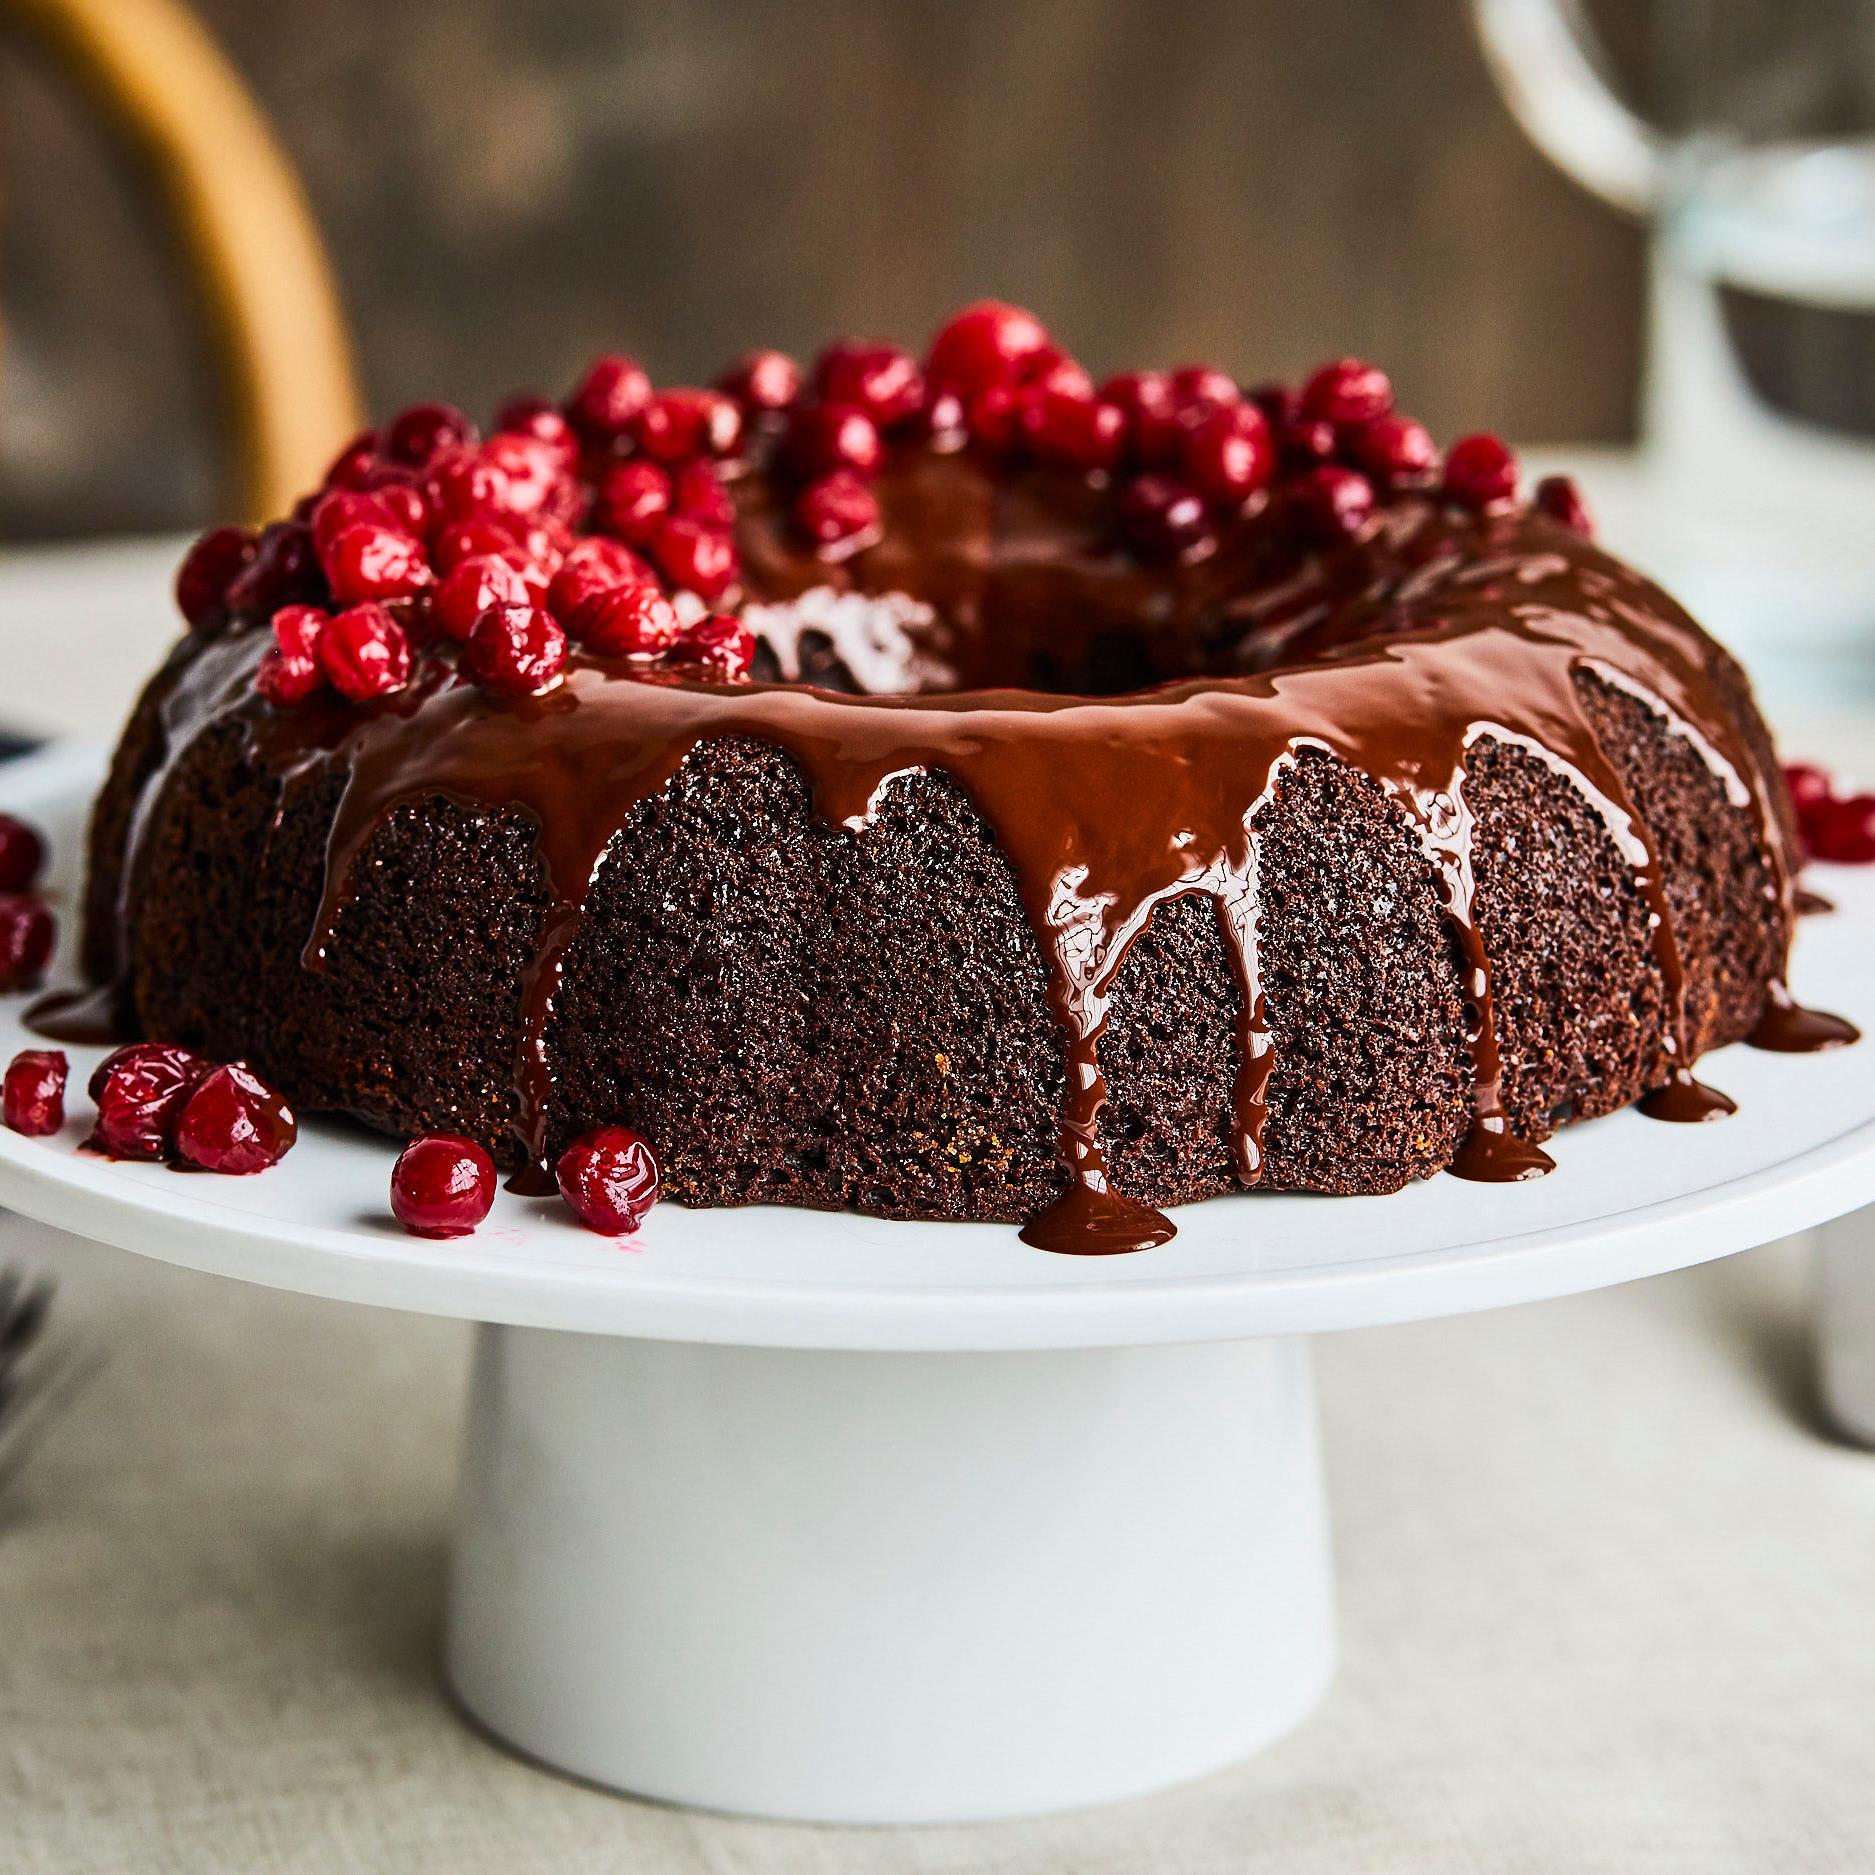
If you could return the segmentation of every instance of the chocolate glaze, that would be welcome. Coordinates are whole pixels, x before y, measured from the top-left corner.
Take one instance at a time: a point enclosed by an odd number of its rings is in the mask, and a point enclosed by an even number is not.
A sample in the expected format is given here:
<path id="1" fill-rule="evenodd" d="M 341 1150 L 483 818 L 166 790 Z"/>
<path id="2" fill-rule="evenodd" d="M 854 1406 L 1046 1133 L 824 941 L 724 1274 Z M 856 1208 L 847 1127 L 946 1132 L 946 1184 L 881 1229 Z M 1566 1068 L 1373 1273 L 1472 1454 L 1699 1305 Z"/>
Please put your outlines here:
<path id="1" fill-rule="evenodd" d="M 964 789 L 1000 841 L 1041 946 L 1068 1067 L 1060 1136 L 1070 1187 L 1021 1234 L 1047 1250 L 1106 1253 L 1165 1242 L 1172 1225 L 1110 1187 L 1098 1126 L 1106 1095 L 1097 1054 L 1119 965 L 1159 904 L 1193 892 L 1213 898 L 1242 991 L 1235 1115 L 1240 1182 L 1261 1177 L 1264 1092 L 1273 1064 L 1258 971 L 1257 812 L 1301 750 L 1323 749 L 1374 779 L 1397 804 L 1434 869 L 1468 979 L 1475 1122 L 1452 1170 L 1465 1178 L 1522 1179 L 1551 1169 L 1549 1157 L 1512 1134 L 1504 1109 L 1490 965 L 1475 922 L 1466 756 L 1486 736 L 1524 748 L 1573 782 L 1603 820 L 1645 895 L 1669 1013 L 1672 1078 L 1644 1108 L 1666 1118 L 1708 1117 L 1720 1102 L 1687 1073 L 1682 962 L 1652 840 L 1586 718 L 1575 678 L 1588 670 L 1639 697 L 1691 742 L 1756 829 L 1786 929 L 1794 909 L 1790 867 L 1773 788 L 1709 676 L 1709 642 L 1662 592 L 1561 525 L 1529 511 L 1479 517 L 1412 496 L 1385 508 L 1364 539 L 1326 556 L 1299 553 L 1276 502 L 1244 516 L 1199 563 L 1164 570 L 1141 565 L 1111 538 L 1112 494 L 1091 480 L 1045 471 L 994 472 L 972 454 L 897 453 L 877 485 L 886 522 L 879 542 L 837 564 L 813 557 L 786 530 L 785 497 L 757 473 L 738 483 L 739 539 L 765 671 L 822 683 L 635 681 L 627 666 L 575 654 L 563 684 L 543 698 L 503 699 L 459 681 L 446 655 L 431 656 L 407 691 L 361 708 L 324 697 L 282 712 L 252 693 L 262 632 L 206 640 L 175 668 L 163 712 L 170 761 L 207 722 L 238 718 L 284 793 L 336 767 L 345 778 L 305 965 L 317 969 L 344 913 L 353 866 L 388 813 L 429 797 L 522 814 L 534 823 L 551 900 L 525 984 L 516 1125 L 536 1185 L 544 1180 L 551 1078 L 545 1043 L 555 990 L 595 872 L 633 805 L 661 788 L 700 742 L 743 735 L 779 746 L 802 767 L 826 822 L 861 831 L 896 776 L 942 770 Z M 1828 1045 L 1784 1000 L 1767 1013 L 1765 1046 Z M 131 841 L 164 781 L 161 767 L 146 785 Z M 916 694 L 867 694 L 867 684 L 916 685 Z"/>
<path id="2" fill-rule="evenodd" d="M 1700 1123 L 1729 1117 L 1737 1112 L 1736 1102 L 1722 1092 L 1696 1079 L 1686 1067 L 1676 1067 L 1666 1083 L 1646 1094 L 1638 1104 L 1639 1111 L 1650 1118 L 1675 1123 Z"/>

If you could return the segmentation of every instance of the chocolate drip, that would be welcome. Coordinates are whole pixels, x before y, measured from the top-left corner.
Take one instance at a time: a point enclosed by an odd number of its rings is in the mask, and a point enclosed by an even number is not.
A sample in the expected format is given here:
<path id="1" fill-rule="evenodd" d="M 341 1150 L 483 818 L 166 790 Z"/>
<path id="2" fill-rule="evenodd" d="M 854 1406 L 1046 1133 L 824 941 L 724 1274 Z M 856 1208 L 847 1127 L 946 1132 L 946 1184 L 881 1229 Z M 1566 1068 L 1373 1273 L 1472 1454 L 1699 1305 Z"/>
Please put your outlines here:
<path id="1" fill-rule="evenodd" d="M 1808 1009 L 1796 1003 L 1782 982 L 1770 986 L 1763 1012 L 1747 1039 L 1748 1046 L 1771 1052 L 1790 1053 L 1813 1053 L 1851 1044 L 1860 1039 L 1860 1031 L 1851 1022 L 1830 1013 Z"/>
<path id="2" fill-rule="evenodd" d="M 1825 896 L 1806 886 L 1798 885 L 1794 891 L 1794 909 L 1799 916 L 1813 916 L 1830 914 L 1836 909 L 1834 903 Z"/>
<path id="3" fill-rule="evenodd" d="M 1736 1103 L 1721 1091 L 1699 1081 L 1686 1068 L 1676 1068 L 1668 1081 L 1645 1095 L 1638 1104 L 1639 1111 L 1649 1118 L 1676 1123 L 1700 1123 L 1729 1117 L 1737 1112 Z"/>
<path id="4" fill-rule="evenodd" d="M 1547 1154 L 1514 1136 L 1505 1109 L 1490 960 L 1477 924 L 1465 758 L 1483 737 L 1514 744 L 1550 764 L 1589 800 L 1632 868 L 1651 912 L 1651 940 L 1666 996 L 1673 1079 L 1651 1106 L 1687 1106 L 1684 970 L 1652 841 L 1586 717 L 1576 680 L 1591 671 L 1639 696 L 1696 747 L 1737 805 L 1751 810 L 1787 916 L 1792 893 L 1769 783 L 1709 678 L 1707 641 L 1665 595 L 1578 537 L 1536 514 L 1466 517 L 1414 498 L 1387 510 L 1370 538 L 1328 557 L 1296 558 L 1282 529 L 1251 516 L 1197 567 L 1144 569 L 1108 539 L 1109 495 L 1070 476 L 993 476 L 971 457 L 910 453 L 877 484 L 887 520 L 880 543 L 833 567 L 793 544 L 761 479 L 738 485 L 745 564 L 778 667 L 799 670 L 811 653 L 845 682 L 915 668 L 920 694 L 866 694 L 761 682 L 737 687 L 632 679 L 625 666 L 575 655 L 562 686 L 541 699 L 502 699 L 460 682 L 439 655 L 408 691 L 361 709 L 322 700 L 278 712 L 250 693 L 261 633 L 207 643 L 177 678 L 165 713 L 172 755 L 207 721 L 235 715 L 283 785 L 335 767 L 344 778 L 307 965 L 316 969 L 344 914 L 354 865 L 387 814 L 432 796 L 530 819 L 550 897 L 523 992 L 516 1129 L 536 1184 L 544 1177 L 552 1091 L 547 1041 L 555 991 L 597 869 L 634 806 L 662 788 L 697 745 L 716 738 L 754 737 L 797 761 L 824 821 L 861 838 L 895 777 L 941 771 L 962 787 L 997 837 L 1041 947 L 1067 1067 L 1060 1136 L 1068 1189 L 1022 1236 L 1046 1249 L 1106 1252 L 1164 1242 L 1171 1223 L 1112 1189 L 1100 1141 L 1100 1042 L 1125 956 L 1162 902 L 1194 892 L 1213 898 L 1241 993 L 1233 1146 L 1241 1185 L 1263 1178 L 1265 1093 L 1280 1064 L 1267 1026 L 1257 957 L 1257 815 L 1301 751 L 1322 750 L 1374 779 L 1397 805 L 1434 870 L 1465 973 L 1475 1120 L 1451 1170 L 1466 1178 L 1521 1179 L 1551 1169 Z M 864 594 L 889 595 L 901 659 Z M 845 631 L 864 638 L 842 659 Z"/>

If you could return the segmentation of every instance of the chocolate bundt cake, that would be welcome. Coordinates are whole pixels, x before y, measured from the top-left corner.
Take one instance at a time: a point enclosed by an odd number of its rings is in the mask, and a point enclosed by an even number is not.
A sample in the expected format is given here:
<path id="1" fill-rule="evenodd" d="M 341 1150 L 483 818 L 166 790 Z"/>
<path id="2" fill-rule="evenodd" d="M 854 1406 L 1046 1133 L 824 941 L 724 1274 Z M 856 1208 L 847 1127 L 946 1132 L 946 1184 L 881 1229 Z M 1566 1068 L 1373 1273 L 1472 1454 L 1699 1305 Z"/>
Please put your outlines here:
<path id="1" fill-rule="evenodd" d="M 421 405 L 351 444 L 290 520 L 204 536 L 178 578 L 189 631 L 150 684 L 122 739 L 93 822 L 86 956 L 136 1032 L 251 1061 L 303 1108 L 347 1113 L 399 1136 L 441 1129 L 479 1139 L 524 1186 L 577 1134 L 620 1121 L 655 1142 L 667 1194 L 694 1205 L 788 1203 L 920 1218 L 1010 1220 L 1053 1249 L 1141 1248 L 1172 1234 L 1155 1208 L 1242 1190 L 1385 1193 L 1426 1175 L 1531 1176 L 1553 1128 L 1637 1102 L 1666 1118 L 1713 1111 L 1689 1064 L 1721 1042 L 1802 1046 L 1822 1038 L 1780 988 L 1792 918 L 1790 806 L 1744 675 L 1664 593 L 1598 547 L 1566 481 L 1520 500 L 1514 458 L 1488 435 L 1439 451 L 1373 367 L 1344 359 L 1297 389 L 1251 391 L 1203 367 L 1093 382 L 1027 313 L 986 303 L 953 318 L 922 363 L 890 345 L 834 345 L 805 379 L 780 353 L 753 354 L 711 390 L 655 391 L 629 359 L 603 359 L 564 404 L 514 399 L 485 440 L 452 408 Z"/>

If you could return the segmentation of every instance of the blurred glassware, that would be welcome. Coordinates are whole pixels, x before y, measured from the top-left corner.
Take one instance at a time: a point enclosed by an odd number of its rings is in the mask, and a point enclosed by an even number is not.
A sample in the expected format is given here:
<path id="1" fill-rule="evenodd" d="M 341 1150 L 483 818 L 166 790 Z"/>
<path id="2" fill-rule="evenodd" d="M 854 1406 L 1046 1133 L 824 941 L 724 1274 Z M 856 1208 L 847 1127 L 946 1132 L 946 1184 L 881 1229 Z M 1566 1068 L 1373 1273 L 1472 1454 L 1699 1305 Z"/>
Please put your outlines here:
<path id="1" fill-rule="evenodd" d="M 1875 665 L 1875 0 L 1664 0 L 1658 9 L 1660 84 L 1666 122 L 1646 122 L 1617 97 L 1582 0 L 1472 0 L 1480 37 L 1510 107 L 1538 147 L 1586 188 L 1652 224 L 1652 296 L 1641 432 L 1659 520 L 1655 567 L 1705 619 L 1752 657 L 1802 658 L 1864 678 Z"/>
<path id="2" fill-rule="evenodd" d="M 283 514 L 360 424 L 356 377 L 343 315 L 317 228 L 293 170 L 240 77 L 182 0 L 0 0 L 0 27 L 22 26 L 95 103 L 155 192 L 208 325 L 232 434 L 231 507 L 256 522 Z"/>

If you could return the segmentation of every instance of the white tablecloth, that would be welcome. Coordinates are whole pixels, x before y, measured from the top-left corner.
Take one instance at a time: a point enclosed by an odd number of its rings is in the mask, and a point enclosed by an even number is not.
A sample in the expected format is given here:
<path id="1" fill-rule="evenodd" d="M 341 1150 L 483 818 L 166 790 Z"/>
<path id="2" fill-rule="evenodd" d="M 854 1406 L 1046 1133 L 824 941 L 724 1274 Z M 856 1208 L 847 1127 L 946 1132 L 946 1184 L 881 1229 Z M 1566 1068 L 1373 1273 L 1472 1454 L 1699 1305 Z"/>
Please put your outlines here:
<path id="1" fill-rule="evenodd" d="M 63 1312 L 108 1350 L 108 1363 L 51 1434 L 0 1523 L 0 1868 L 12 1875 L 338 1875 L 707 1871 L 711 1874 L 1316 1875 L 1868 1874 L 1875 1857 L 1875 1456 L 1828 1442 L 1809 1417 L 1801 1251 L 1786 1245 L 1684 1275 L 1501 1314 L 1328 1338 L 1320 1347 L 1342 1592 L 1344 1667 L 1326 1707 L 1263 1758 L 1193 1787 L 1123 1808 L 1022 1825 L 894 1833 L 777 1827 L 682 1813 L 589 1791 L 515 1762 L 464 1726 L 438 1695 L 434 1668 L 443 1553 L 467 1333 L 460 1325 L 326 1304 L 176 1271 L 10 1222 L 0 1255 L 33 1254 L 64 1274 Z"/>

